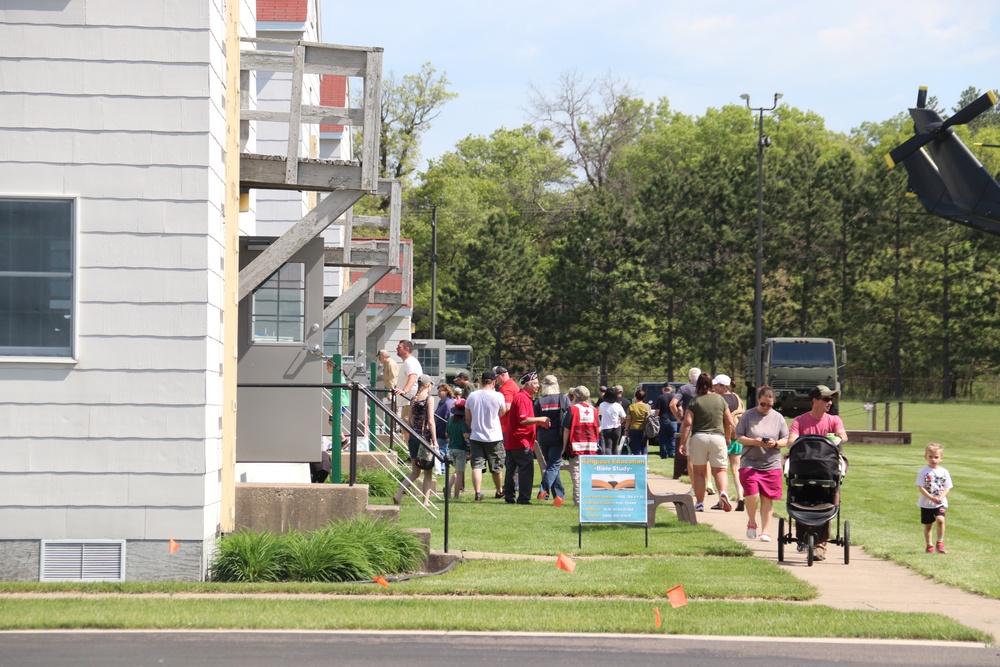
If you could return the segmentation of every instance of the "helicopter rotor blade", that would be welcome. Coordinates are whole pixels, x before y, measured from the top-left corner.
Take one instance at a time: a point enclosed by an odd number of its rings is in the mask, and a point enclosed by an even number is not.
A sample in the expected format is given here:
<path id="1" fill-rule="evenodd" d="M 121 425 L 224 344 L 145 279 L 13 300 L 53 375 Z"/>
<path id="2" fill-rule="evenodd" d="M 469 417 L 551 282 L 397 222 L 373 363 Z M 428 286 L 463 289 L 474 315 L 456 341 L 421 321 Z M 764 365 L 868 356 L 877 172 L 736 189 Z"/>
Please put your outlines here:
<path id="1" fill-rule="evenodd" d="M 957 112 L 931 131 L 923 134 L 917 134 L 898 146 L 885 156 L 887 164 L 891 168 L 939 136 L 951 126 L 969 123 L 981 114 L 993 107 L 998 101 L 997 95 L 991 90 L 982 95 L 968 105 Z M 918 97 L 918 108 L 924 108 L 920 102 L 926 103 L 926 87 L 921 87 Z"/>

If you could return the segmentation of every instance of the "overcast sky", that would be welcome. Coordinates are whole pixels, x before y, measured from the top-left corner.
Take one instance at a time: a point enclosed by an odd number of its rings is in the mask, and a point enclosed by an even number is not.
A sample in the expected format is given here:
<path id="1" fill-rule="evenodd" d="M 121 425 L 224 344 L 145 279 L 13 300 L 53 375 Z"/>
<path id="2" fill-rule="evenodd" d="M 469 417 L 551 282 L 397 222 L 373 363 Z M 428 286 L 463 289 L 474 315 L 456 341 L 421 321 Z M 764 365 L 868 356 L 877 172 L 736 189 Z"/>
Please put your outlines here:
<path id="1" fill-rule="evenodd" d="M 667 98 L 674 110 L 695 116 L 740 100 L 740 93 L 750 93 L 753 106 L 769 106 L 776 91 L 784 94 L 783 103 L 821 114 L 830 130 L 848 132 L 865 120 L 884 120 L 912 106 L 921 84 L 949 111 L 963 89 L 971 85 L 983 90 L 1000 87 L 1000 2 L 989 0 L 846 0 L 827 2 L 780 0 L 547 0 L 492 2 L 447 0 L 356 2 L 322 0 L 323 42 L 384 47 L 384 68 L 399 76 L 417 72 L 421 64 L 428 61 L 447 76 L 459 97 L 446 105 L 423 142 L 423 159 L 436 157 L 470 134 L 487 135 L 499 127 L 517 127 L 527 121 L 525 110 L 530 85 L 552 92 L 561 73 L 574 70 L 589 78 L 609 73 L 629 81 L 645 101 Z"/>

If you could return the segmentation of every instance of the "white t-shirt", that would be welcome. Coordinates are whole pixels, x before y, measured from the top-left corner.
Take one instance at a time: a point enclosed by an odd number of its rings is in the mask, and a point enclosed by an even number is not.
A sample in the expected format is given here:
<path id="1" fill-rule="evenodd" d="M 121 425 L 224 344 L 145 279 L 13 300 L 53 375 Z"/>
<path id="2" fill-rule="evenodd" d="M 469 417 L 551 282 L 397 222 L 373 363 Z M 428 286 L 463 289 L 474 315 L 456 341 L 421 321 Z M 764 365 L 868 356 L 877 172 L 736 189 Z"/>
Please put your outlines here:
<path id="1" fill-rule="evenodd" d="M 919 472 L 916 479 L 916 486 L 921 487 L 928 491 L 931 495 L 936 496 L 940 492 L 946 489 L 951 489 L 953 485 L 948 471 L 943 467 L 931 468 L 925 465 Z M 938 507 L 948 507 L 947 497 L 942 498 L 941 504 L 936 504 L 920 493 L 918 500 L 918 507 L 930 509 L 934 509 Z"/>
<path id="2" fill-rule="evenodd" d="M 499 411 L 505 406 L 505 399 L 501 393 L 491 389 L 489 390 L 481 389 L 470 393 L 466 403 L 466 410 L 471 416 L 470 440 L 481 442 L 497 442 L 503 440 Z"/>
<path id="3" fill-rule="evenodd" d="M 406 360 L 402 362 L 397 380 L 397 388 L 401 390 L 405 388 L 409 375 L 415 375 L 418 377 L 414 381 L 409 391 L 404 395 L 408 398 L 413 398 L 417 391 L 418 385 L 417 381 L 422 373 L 422 367 L 415 355 L 411 355 Z"/>
<path id="4" fill-rule="evenodd" d="M 620 421 L 626 420 L 626 414 L 619 402 L 609 402 L 605 401 L 600 404 L 599 409 L 599 422 L 601 430 L 616 428 Z"/>

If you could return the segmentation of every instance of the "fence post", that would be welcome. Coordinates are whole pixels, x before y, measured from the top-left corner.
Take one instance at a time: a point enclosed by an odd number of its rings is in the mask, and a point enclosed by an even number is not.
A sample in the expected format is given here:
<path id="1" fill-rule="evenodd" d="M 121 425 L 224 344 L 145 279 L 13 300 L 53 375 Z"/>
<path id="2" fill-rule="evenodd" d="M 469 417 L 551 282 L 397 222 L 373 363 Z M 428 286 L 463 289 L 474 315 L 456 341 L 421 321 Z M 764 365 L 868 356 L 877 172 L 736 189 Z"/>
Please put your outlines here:
<path id="1" fill-rule="evenodd" d="M 898 404 L 898 431 L 903 432 L 903 403 L 901 400 Z"/>
<path id="2" fill-rule="evenodd" d="M 890 424 L 890 402 L 886 402 L 885 406 L 886 410 L 885 415 L 885 431 L 888 432 Z"/>
<path id="3" fill-rule="evenodd" d="M 871 420 L 872 425 L 871 430 L 873 431 L 877 431 L 877 411 L 878 407 L 877 403 L 872 403 Z"/>
<path id="4" fill-rule="evenodd" d="M 331 388 L 331 440 L 332 444 L 331 455 L 331 482 L 335 484 L 342 484 L 342 463 L 341 459 L 342 449 L 342 390 L 338 388 Z M 342 358 L 340 354 L 332 356 L 333 368 L 331 380 L 333 384 L 341 384 L 343 380 L 341 369 Z"/>

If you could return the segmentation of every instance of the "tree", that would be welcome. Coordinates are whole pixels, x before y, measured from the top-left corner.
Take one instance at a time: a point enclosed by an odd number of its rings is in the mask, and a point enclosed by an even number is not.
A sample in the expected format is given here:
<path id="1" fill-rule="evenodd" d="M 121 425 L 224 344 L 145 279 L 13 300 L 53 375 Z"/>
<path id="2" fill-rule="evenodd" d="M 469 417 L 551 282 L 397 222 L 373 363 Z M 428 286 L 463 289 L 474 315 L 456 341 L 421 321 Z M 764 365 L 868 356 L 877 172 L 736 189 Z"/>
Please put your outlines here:
<path id="1" fill-rule="evenodd" d="M 561 73 L 555 94 L 548 96 L 532 86 L 530 96 L 533 120 L 541 126 L 549 129 L 569 149 L 571 162 L 581 171 L 585 182 L 592 192 L 606 187 L 612 166 L 622 150 L 637 138 L 649 120 L 652 109 L 641 100 L 627 81 L 613 78 L 610 74 L 600 79 L 586 81 L 577 72 Z"/>
<path id="2" fill-rule="evenodd" d="M 431 63 L 425 62 L 418 73 L 405 75 L 399 80 L 391 70 L 383 79 L 382 84 L 380 143 L 379 148 L 379 171 L 381 177 L 403 181 L 404 186 L 417 168 L 420 156 L 420 142 L 424 134 L 430 129 L 432 121 L 438 117 L 442 106 L 450 100 L 456 98 L 458 94 L 448 90 L 449 82 L 444 72 L 439 75 Z M 356 141 L 360 141 L 360 135 L 355 135 Z"/>

